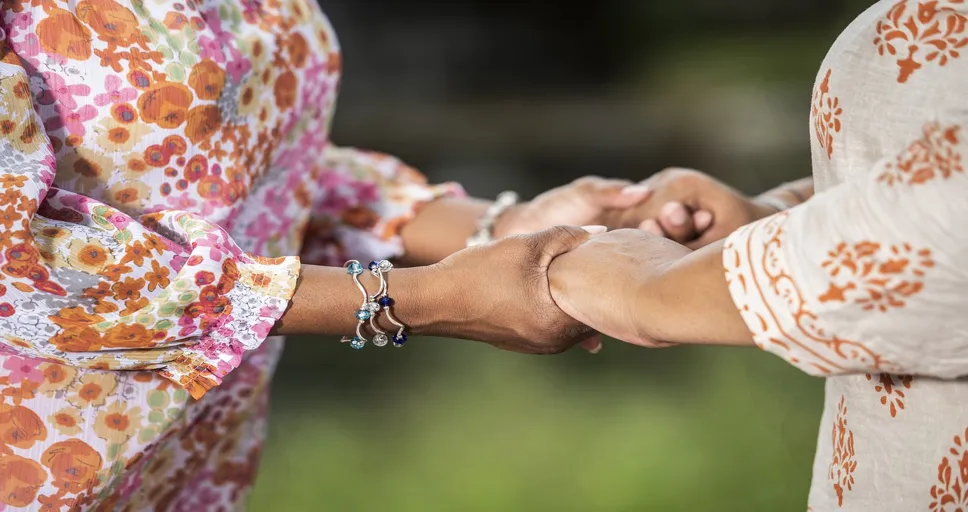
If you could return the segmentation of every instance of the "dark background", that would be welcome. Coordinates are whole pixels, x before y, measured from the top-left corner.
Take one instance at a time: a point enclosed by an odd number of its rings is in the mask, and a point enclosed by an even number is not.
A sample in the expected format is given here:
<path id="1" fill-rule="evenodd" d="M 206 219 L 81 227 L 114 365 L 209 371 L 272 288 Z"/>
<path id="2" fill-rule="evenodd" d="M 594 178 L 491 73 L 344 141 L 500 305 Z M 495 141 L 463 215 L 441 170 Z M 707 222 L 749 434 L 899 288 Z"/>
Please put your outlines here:
<path id="1" fill-rule="evenodd" d="M 524 357 L 461 341 L 417 338 L 405 348 L 354 353 L 328 339 L 291 339 L 274 384 L 271 431 L 251 509 L 257 511 L 320 510 L 347 511 L 772 511 L 805 509 L 824 383 L 801 374 L 772 355 L 741 349 L 682 348 L 649 351 L 611 341 L 596 358 L 577 352 L 555 357 Z M 752 194 L 810 173 L 808 117 L 811 90 L 820 61 L 841 29 L 872 2 L 821 0 L 615 0 L 592 2 L 488 1 L 321 0 L 341 39 L 345 74 L 334 126 L 334 142 L 392 153 L 424 171 L 433 180 L 458 180 L 475 196 L 491 197 L 508 188 L 530 196 L 588 173 L 638 179 L 671 165 L 700 168 Z"/>

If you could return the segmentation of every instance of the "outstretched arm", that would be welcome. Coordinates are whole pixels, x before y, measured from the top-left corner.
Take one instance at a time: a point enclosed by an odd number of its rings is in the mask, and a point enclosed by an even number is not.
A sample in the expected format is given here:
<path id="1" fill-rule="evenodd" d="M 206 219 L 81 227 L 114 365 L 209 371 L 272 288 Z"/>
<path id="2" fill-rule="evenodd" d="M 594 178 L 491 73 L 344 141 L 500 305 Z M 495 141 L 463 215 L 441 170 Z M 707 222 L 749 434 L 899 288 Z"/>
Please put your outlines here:
<path id="1" fill-rule="evenodd" d="M 801 205 L 743 227 L 723 241 L 694 252 L 665 239 L 629 230 L 603 234 L 553 262 L 550 275 L 554 298 L 566 312 L 594 328 L 630 342 L 652 346 L 672 343 L 749 344 L 774 352 L 811 375 L 883 372 L 921 374 L 947 379 L 968 374 L 968 320 L 963 313 L 968 307 L 968 234 L 958 223 L 968 215 L 968 175 L 959 167 L 929 164 L 922 168 L 896 164 L 897 159 L 885 158 L 873 169 L 816 196 Z M 943 154 L 964 154 L 968 149 L 960 112 L 928 123 L 924 133 L 932 142 L 914 141 L 939 153 L 927 162 L 944 162 Z"/>

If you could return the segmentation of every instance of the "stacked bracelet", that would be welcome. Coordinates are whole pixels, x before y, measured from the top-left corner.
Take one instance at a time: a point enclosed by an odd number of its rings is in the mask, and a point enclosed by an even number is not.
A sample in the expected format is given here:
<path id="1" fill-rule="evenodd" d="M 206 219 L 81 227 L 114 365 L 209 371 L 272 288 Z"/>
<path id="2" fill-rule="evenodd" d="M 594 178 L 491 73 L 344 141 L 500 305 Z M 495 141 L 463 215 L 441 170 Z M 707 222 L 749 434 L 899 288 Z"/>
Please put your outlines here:
<path id="1" fill-rule="evenodd" d="M 467 247 L 471 247 L 489 242 L 493 240 L 493 231 L 494 225 L 499 217 L 518 202 L 518 194 L 512 191 L 505 191 L 498 195 L 494 203 L 489 206 L 487 210 L 477 223 L 477 230 L 466 242 Z"/>
<path id="2" fill-rule="evenodd" d="M 393 345 L 400 348 L 407 340 L 406 327 L 393 316 L 391 310 L 394 302 L 388 293 L 388 282 L 384 275 L 393 269 L 392 263 L 387 260 L 373 261 L 368 266 L 370 273 L 381 280 L 377 294 L 369 295 L 358 278 L 364 271 L 363 266 L 356 260 L 348 260 L 344 266 L 363 296 L 362 304 L 355 314 L 357 322 L 355 337 L 342 337 L 342 342 L 349 342 L 351 347 L 355 349 L 362 349 L 368 341 L 362 333 L 364 326 L 367 321 L 375 334 L 372 341 L 375 346 L 382 347 L 388 344 L 391 339 L 386 332 L 379 328 L 376 322 L 378 314 L 382 310 L 389 321 L 398 328 L 397 333 L 392 336 Z"/>

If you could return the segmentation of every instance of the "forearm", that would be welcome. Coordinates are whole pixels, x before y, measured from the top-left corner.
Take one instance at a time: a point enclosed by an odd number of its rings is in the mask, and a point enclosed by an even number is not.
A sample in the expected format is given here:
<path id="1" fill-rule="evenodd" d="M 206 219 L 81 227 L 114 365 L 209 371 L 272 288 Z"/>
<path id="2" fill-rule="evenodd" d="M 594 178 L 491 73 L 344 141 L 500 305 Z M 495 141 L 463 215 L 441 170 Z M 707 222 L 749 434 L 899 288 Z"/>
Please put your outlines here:
<path id="1" fill-rule="evenodd" d="M 689 254 L 674 262 L 656 276 L 640 285 L 634 299 L 636 303 L 635 311 L 642 312 L 637 318 L 639 331 L 658 341 L 683 344 L 735 345 L 739 346 L 753 345 L 752 336 L 734 304 L 729 292 L 722 263 L 723 241 L 718 241 Z"/>
<path id="2" fill-rule="evenodd" d="M 783 209 L 789 209 L 810 199 L 814 194 L 814 184 L 812 176 L 791 182 L 785 183 L 766 192 L 756 197 L 754 201 L 760 201 L 767 204 L 772 205 L 778 202 L 786 206 Z"/>
<path id="3" fill-rule="evenodd" d="M 358 323 L 354 315 L 362 303 L 362 295 L 344 268 L 303 265 L 300 278 L 288 309 L 272 330 L 275 335 L 309 334 L 324 335 L 343 335 L 353 333 Z M 430 291 L 435 285 L 433 270 L 427 267 L 394 269 L 387 277 L 390 288 L 390 296 L 397 299 L 393 311 L 396 318 L 406 323 L 410 334 L 435 334 L 433 326 L 443 322 L 437 317 L 440 312 L 445 310 L 446 292 L 438 287 L 437 291 Z M 358 277 L 367 290 L 376 291 L 379 286 L 378 279 L 366 272 Z M 391 325 L 380 322 L 383 328 L 394 329 Z"/>
<path id="4" fill-rule="evenodd" d="M 405 252 L 400 261 L 408 265 L 425 265 L 435 263 L 464 248 L 467 240 L 476 230 L 478 220 L 483 216 L 491 202 L 472 198 L 440 198 L 421 207 L 416 215 L 401 231 Z"/>

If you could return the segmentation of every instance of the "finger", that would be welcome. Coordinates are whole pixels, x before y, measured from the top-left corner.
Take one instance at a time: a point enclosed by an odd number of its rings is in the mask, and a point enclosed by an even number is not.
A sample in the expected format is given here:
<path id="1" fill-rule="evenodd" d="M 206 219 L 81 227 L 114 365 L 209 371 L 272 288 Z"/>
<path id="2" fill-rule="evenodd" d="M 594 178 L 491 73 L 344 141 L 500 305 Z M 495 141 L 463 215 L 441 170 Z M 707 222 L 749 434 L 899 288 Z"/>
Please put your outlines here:
<path id="1" fill-rule="evenodd" d="M 598 354 L 603 347 L 603 343 L 601 334 L 597 334 L 580 342 L 580 346 L 587 351 L 592 354 Z"/>
<path id="2" fill-rule="evenodd" d="M 546 268 L 554 258 L 578 247 L 590 238 L 596 231 L 601 232 L 605 229 L 600 226 L 587 226 L 588 229 L 570 226 L 557 226 L 534 234 L 529 237 L 533 247 L 541 252 L 542 257 L 541 265 Z"/>
<path id="3" fill-rule="evenodd" d="M 576 181 L 576 188 L 583 198 L 591 203 L 604 208 L 627 208 L 646 200 L 651 194 L 651 189 L 645 184 L 634 184 L 626 180 L 610 179 L 595 177 L 586 177 Z"/>
<path id="4" fill-rule="evenodd" d="M 693 214 L 693 219 L 695 230 L 700 234 L 709 229 L 713 222 L 713 212 L 706 210 L 699 210 Z"/>
<path id="5" fill-rule="evenodd" d="M 662 228 L 656 220 L 652 219 L 648 219 L 639 224 L 639 229 L 640 229 L 649 233 L 656 236 L 665 237 L 665 234 Z"/>
<path id="6" fill-rule="evenodd" d="M 696 233 L 694 225 L 694 220 L 690 211 L 681 203 L 677 201 L 672 201 L 664 204 L 661 209 L 658 220 L 659 224 L 662 228 L 668 238 L 681 243 L 689 241 L 695 238 Z"/>

